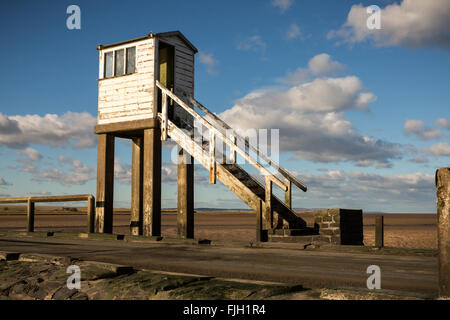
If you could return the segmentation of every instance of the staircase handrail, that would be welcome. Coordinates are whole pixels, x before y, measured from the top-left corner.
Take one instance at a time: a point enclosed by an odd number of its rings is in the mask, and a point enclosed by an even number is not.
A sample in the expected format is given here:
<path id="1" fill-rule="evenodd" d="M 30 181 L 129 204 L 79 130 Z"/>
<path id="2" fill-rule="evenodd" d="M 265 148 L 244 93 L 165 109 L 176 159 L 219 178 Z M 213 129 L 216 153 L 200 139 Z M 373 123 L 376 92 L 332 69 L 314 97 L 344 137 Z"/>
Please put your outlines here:
<path id="1" fill-rule="evenodd" d="M 288 191 L 288 186 L 277 177 L 268 171 L 265 167 L 252 157 L 244 150 L 243 150 L 236 144 L 232 141 L 212 124 L 202 116 L 195 111 L 192 107 L 188 106 L 185 102 L 159 82 L 157 79 L 154 84 L 163 92 L 161 120 L 162 124 L 162 136 L 167 135 L 167 112 L 168 114 L 167 106 L 167 102 L 164 96 L 168 96 L 195 118 L 203 125 L 210 130 L 211 140 L 214 140 L 214 136 L 217 136 L 230 147 L 230 150 L 238 153 L 264 175 L 270 177 L 270 179 L 284 191 Z"/>

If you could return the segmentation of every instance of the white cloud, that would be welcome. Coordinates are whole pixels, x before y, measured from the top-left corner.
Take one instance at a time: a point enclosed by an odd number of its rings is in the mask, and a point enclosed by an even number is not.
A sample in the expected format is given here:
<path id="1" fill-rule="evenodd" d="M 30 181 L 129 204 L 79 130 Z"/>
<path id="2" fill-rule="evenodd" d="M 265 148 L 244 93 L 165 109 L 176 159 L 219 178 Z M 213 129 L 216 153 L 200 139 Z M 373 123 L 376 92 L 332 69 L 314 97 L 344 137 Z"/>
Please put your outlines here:
<path id="1" fill-rule="evenodd" d="M 433 47 L 450 50 L 450 1 L 446 0 L 435 0 L 431 1 L 417 0 L 404 0 L 399 4 L 395 3 L 387 6 L 380 11 L 381 17 L 381 29 L 376 29 L 370 30 L 367 26 L 367 20 L 370 15 L 367 13 L 366 8 L 359 4 L 353 5 L 347 17 L 346 23 L 337 31 L 331 31 L 328 35 L 329 38 L 340 37 L 346 42 L 352 43 L 361 42 L 370 39 L 378 46 L 403 46 L 408 48 Z"/>
<path id="2" fill-rule="evenodd" d="M 42 169 L 30 164 L 25 161 L 23 166 L 19 168 L 21 171 L 29 173 L 33 175 L 31 180 L 39 182 L 55 182 L 65 186 L 82 185 L 91 180 L 95 180 L 95 169 L 88 166 L 79 160 L 64 156 L 58 156 L 58 163 L 63 166 L 68 166 L 68 168 L 58 168 L 57 166 L 49 164 L 50 168 Z"/>
<path id="3" fill-rule="evenodd" d="M 426 153 L 431 154 L 437 157 L 442 156 L 450 156 L 450 144 L 449 144 L 446 142 L 442 142 L 440 143 L 434 144 L 429 147 L 422 148 L 422 151 Z"/>
<path id="4" fill-rule="evenodd" d="M 332 61 L 330 56 L 326 53 L 322 53 L 315 56 L 309 61 L 308 65 L 309 69 L 313 75 L 330 75 L 342 71 L 346 69 L 346 67 L 340 63 L 336 61 Z"/>
<path id="5" fill-rule="evenodd" d="M 29 147 L 25 149 L 24 150 L 15 152 L 16 154 L 25 156 L 27 160 L 38 161 L 42 159 L 42 155 L 36 150 L 30 147 Z"/>
<path id="6" fill-rule="evenodd" d="M 199 61 L 206 66 L 206 69 L 209 74 L 215 74 L 217 73 L 215 69 L 218 63 L 216 59 L 213 56 L 213 54 L 208 54 L 202 51 L 200 51 L 199 54 Z"/>
<path id="7" fill-rule="evenodd" d="M 449 122 L 444 118 L 438 118 L 435 123 L 438 127 L 443 128 L 449 130 L 450 130 L 450 122 Z"/>
<path id="8" fill-rule="evenodd" d="M 46 114 L 45 116 L 33 115 L 23 115 L 8 116 L 0 113 L 0 145 L 7 146 L 13 148 L 24 148 L 31 144 L 47 145 L 54 147 L 64 147 L 73 143 L 73 148 L 93 148 L 96 144 L 95 135 L 93 131 L 97 121 L 95 117 L 88 113 L 68 112 L 60 116 L 55 114 Z"/>
<path id="9" fill-rule="evenodd" d="M 337 170 L 331 170 L 326 173 L 321 174 L 295 173 L 308 187 L 308 193 L 304 196 L 313 201 L 319 200 L 325 206 L 355 206 L 365 209 L 369 208 L 372 210 L 399 210 L 428 210 L 435 206 L 434 175 L 421 173 L 399 174 L 382 175 L 378 174 L 359 172 L 344 172 Z"/>
<path id="10" fill-rule="evenodd" d="M 260 52 L 264 53 L 266 49 L 267 45 L 264 41 L 260 35 L 254 35 L 238 43 L 237 48 L 238 50 L 247 51 L 251 51 Z"/>
<path id="11" fill-rule="evenodd" d="M 418 156 L 414 158 L 409 160 L 411 162 L 421 164 L 427 163 L 429 162 L 428 158 L 427 158 L 423 156 Z"/>
<path id="12" fill-rule="evenodd" d="M 414 135 L 418 137 L 422 140 L 427 140 L 438 139 L 442 137 L 442 133 L 439 129 L 427 127 L 422 120 L 406 120 L 404 126 L 404 131 L 406 135 Z"/>
<path id="13" fill-rule="evenodd" d="M 292 0 L 272 0 L 272 4 L 274 7 L 278 7 L 282 13 L 284 12 L 291 7 L 294 1 Z"/>
<path id="14" fill-rule="evenodd" d="M 301 38 L 301 32 L 299 26 L 295 23 L 292 23 L 287 31 L 286 35 L 287 39 L 292 39 Z"/>
<path id="15" fill-rule="evenodd" d="M 172 163 L 168 163 L 162 167 L 162 177 L 161 177 L 163 182 L 172 183 L 176 183 L 177 181 L 177 167 L 176 165 Z"/>
<path id="16" fill-rule="evenodd" d="M 290 84 L 300 84 L 310 80 L 315 76 L 334 76 L 347 69 L 346 66 L 336 61 L 333 61 L 329 55 L 325 53 L 320 53 L 322 54 L 318 54 L 309 60 L 308 64 L 308 68 L 304 68 L 300 67 L 294 72 L 288 73 L 286 77 L 279 80 L 280 82 Z"/>
<path id="17" fill-rule="evenodd" d="M 412 134 L 416 134 L 420 133 L 423 129 L 424 125 L 424 122 L 420 120 L 407 120 L 404 125 L 404 129 L 405 133 Z"/>
<path id="18" fill-rule="evenodd" d="M 47 196 L 52 195 L 52 192 L 48 191 L 47 191 L 41 190 L 43 191 L 29 192 L 28 193 L 29 195 L 40 196 Z"/>
<path id="19" fill-rule="evenodd" d="M 359 133 L 345 116 L 344 111 L 349 110 L 368 110 L 371 102 L 375 101 L 376 97 L 373 93 L 366 91 L 360 79 L 355 76 L 349 76 L 338 78 L 318 78 L 306 83 L 292 86 L 286 89 L 264 89 L 251 92 L 241 99 L 236 101 L 233 107 L 218 115 L 236 129 L 262 128 L 271 129 L 280 129 L 280 150 L 293 152 L 295 158 L 321 162 L 330 162 L 351 161 L 361 166 L 376 165 L 380 167 L 390 167 L 390 161 L 401 157 L 402 153 L 400 145 L 366 136 Z"/>
<path id="20" fill-rule="evenodd" d="M 122 164 L 119 157 L 115 157 L 114 166 L 114 178 L 121 183 L 126 184 L 131 184 L 131 165 L 127 164 Z"/>

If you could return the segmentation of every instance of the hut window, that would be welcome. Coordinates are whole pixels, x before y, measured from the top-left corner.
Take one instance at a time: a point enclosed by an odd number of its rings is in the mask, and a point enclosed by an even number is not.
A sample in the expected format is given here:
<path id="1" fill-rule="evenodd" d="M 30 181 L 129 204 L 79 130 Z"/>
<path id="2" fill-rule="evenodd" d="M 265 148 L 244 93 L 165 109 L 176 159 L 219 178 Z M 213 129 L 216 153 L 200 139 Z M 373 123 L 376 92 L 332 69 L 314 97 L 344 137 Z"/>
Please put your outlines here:
<path id="1" fill-rule="evenodd" d="M 115 76 L 119 76 L 124 74 L 124 49 L 115 51 Z"/>
<path id="2" fill-rule="evenodd" d="M 119 76 L 127 74 L 133 74 L 136 70 L 136 47 L 129 47 L 129 48 L 112 51 L 104 53 L 104 78 L 109 78 L 115 76 Z"/>
<path id="3" fill-rule="evenodd" d="M 126 74 L 130 74 L 135 72 L 135 59 L 136 47 L 129 47 L 131 48 L 127 48 L 126 55 Z"/>
<path id="4" fill-rule="evenodd" d="M 113 52 L 107 52 L 109 53 L 105 53 L 105 58 L 104 73 L 104 77 L 107 78 L 112 76 L 113 74 Z"/>

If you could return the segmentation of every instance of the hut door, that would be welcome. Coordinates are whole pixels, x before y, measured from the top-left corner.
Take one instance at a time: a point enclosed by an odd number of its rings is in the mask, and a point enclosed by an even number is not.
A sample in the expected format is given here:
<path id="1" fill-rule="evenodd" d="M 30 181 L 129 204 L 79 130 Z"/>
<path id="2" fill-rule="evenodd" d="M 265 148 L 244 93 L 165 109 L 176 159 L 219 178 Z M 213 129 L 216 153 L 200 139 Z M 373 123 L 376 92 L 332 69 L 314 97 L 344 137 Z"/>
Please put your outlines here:
<path id="1" fill-rule="evenodd" d="M 165 42 L 160 42 L 159 45 L 158 57 L 159 61 L 159 82 L 173 92 L 174 90 L 174 63 L 175 49 L 173 46 L 163 43 Z M 172 118 L 173 112 L 173 100 L 169 99 L 169 118 Z M 158 112 L 161 112 L 161 100 L 159 96 L 158 102 L 159 100 L 158 107 Z"/>

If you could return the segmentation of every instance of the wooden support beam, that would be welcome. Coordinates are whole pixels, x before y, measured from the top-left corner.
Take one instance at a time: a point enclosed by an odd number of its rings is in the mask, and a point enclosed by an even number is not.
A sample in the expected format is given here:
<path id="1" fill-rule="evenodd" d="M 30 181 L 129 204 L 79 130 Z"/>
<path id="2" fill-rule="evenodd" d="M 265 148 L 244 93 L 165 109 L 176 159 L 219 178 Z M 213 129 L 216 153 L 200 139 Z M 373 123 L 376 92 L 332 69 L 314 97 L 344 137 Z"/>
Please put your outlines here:
<path id="1" fill-rule="evenodd" d="M 210 156 L 209 163 L 210 161 L 209 170 L 209 183 L 212 184 L 216 184 L 216 170 L 215 151 L 215 135 L 214 131 L 210 130 L 209 152 L 209 158 Z"/>
<path id="2" fill-rule="evenodd" d="M 437 204 L 438 226 L 438 241 L 439 281 L 439 296 L 443 298 L 450 298 L 450 168 L 441 168 L 436 171 L 435 181 L 436 185 Z"/>
<path id="3" fill-rule="evenodd" d="M 132 235 L 143 235 L 143 138 L 137 137 L 132 139 L 132 161 L 131 184 L 131 208 L 130 231 Z"/>
<path id="4" fill-rule="evenodd" d="M 27 232 L 34 232 L 34 220 L 35 210 L 35 206 L 34 202 L 30 199 L 28 199 L 27 204 Z"/>
<path id="5" fill-rule="evenodd" d="M 167 134 L 168 126 L 168 121 L 167 123 L 168 117 L 168 111 L 167 96 L 163 91 L 162 96 L 162 107 L 161 130 L 161 139 L 162 141 L 166 141 L 168 136 Z"/>
<path id="6" fill-rule="evenodd" d="M 87 217 L 88 229 L 88 233 L 94 233 L 95 231 L 95 198 L 92 196 L 88 196 L 87 201 Z"/>
<path id="7" fill-rule="evenodd" d="M 285 179 L 285 183 L 287 187 L 287 189 L 285 192 L 285 203 L 288 208 L 292 210 L 292 183 L 289 179 Z"/>
<path id="8" fill-rule="evenodd" d="M 118 135 L 122 133 L 131 132 L 137 132 L 146 129 L 155 127 L 157 120 L 152 118 L 152 119 L 133 120 L 113 123 L 96 125 L 94 128 L 94 132 L 97 134 L 103 134 L 108 133 Z"/>
<path id="9" fill-rule="evenodd" d="M 267 175 L 266 177 L 265 175 L 265 207 L 264 214 L 265 212 L 264 219 L 264 230 L 268 230 L 272 228 L 273 224 L 273 218 L 272 197 L 272 187 L 273 189 L 272 181 L 271 177 Z"/>
<path id="10" fill-rule="evenodd" d="M 194 168 L 192 156 L 184 150 L 178 147 L 178 160 L 177 171 L 178 175 L 177 186 L 177 205 L 178 209 L 177 214 L 177 229 L 178 237 L 182 239 L 194 239 Z"/>
<path id="11" fill-rule="evenodd" d="M 286 206 L 287 207 L 292 210 L 293 210 L 292 205 L 292 182 L 288 179 L 286 177 L 284 181 L 287 188 L 287 189 L 284 194 L 284 198 L 285 198 L 284 202 Z M 284 220 L 284 219 L 277 215 L 278 217 L 278 228 L 282 228 L 289 229 L 289 225 L 288 221 Z"/>
<path id="12" fill-rule="evenodd" d="M 234 164 L 236 163 L 237 155 L 236 150 L 232 148 L 230 148 L 230 155 L 231 163 Z M 236 145 L 237 139 L 237 138 L 234 134 L 231 138 L 231 140 L 234 144 L 235 145 Z"/>
<path id="13" fill-rule="evenodd" d="M 113 229 L 113 211 L 114 177 L 114 136 L 110 134 L 99 134 L 98 137 L 97 170 L 97 182 L 96 207 L 95 228 L 95 232 L 104 233 L 112 233 Z"/>
<path id="14" fill-rule="evenodd" d="M 159 127 L 151 129 L 147 129 L 144 131 L 143 154 L 144 152 L 143 161 L 143 236 L 161 236 L 161 137 L 161 131 Z"/>
<path id="15" fill-rule="evenodd" d="M 265 206 L 263 201 L 259 200 L 257 204 L 256 215 L 256 241 L 259 242 L 267 242 L 268 240 L 268 230 L 264 230 L 264 214 Z"/>
<path id="16" fill-rule="evenodd" d="M 376 218 L 376 223 L 375 242 L 375 247 L 380 248 L 384 247 L 384 216 L 380 215 L 377 215 Z"/>

